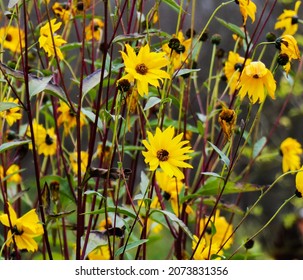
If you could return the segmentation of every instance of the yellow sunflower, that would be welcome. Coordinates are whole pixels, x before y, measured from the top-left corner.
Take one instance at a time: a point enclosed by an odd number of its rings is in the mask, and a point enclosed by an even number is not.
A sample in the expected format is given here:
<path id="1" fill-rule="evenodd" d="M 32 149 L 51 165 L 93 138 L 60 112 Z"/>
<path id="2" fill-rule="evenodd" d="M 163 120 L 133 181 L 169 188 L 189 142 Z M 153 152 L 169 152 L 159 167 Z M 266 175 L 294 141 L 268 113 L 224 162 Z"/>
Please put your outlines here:
<path id="1" fill-rule="evenodd" d="M 225 62 L 224 69 L 224 73 L 227 79 L 230 90 L 229 89 L 229 94 L 233 94 L 235 91 L 237 87 L 239 81 L 240 75 L 244 67 L 244 61 L 246 66 L 247 65 L 251 62 L 250 58 L 245 61 L 245 58 L 240 56 L 239 54 L 232 51 L 230 51 L 228 55 L 227 61 Z"/>
<path id="2" fill-rule="evenodd" d="M 232 235 L 233 231 L 233 226 L 227 222 L 225 217 L 224 216 L 220 216 L 220 212 L 218 209 L 215 214 L 215 216 L 212 216 L 209 223 L 208 223 L 207 227 L 210 231 L 212 226 L 216 229 L 213 233 L 209 233 L 208 229 L 207 231 L 206 229 L 205 238 L 207 243 L 209 244 L 214 242 L 220 246 L 224 244 L 223 250 L 224 249 L 229 249 L 231 246 L 233 242 L 233 237 L 229 237 Z M 201 234 L 205 227 L 208 217 L 206 217 L 200 220 L 200 234 Z"/>
<path id="3" fill-rule="evenodd" d="M 297 192 L 299 192 L 301 197 L 303 196 L 303 166 L 298 170 L 300 171 L 296 173 L 295 181 L 296 187 Z"/>
<path id="4" fill-rule="evenodd" d="M 7 169 L 5 173 L 5 177 L 7 177 L 7 182 L 12 182 L 18 184 L 20 184 L 22 180 L 22 178 L 19 172 L 20 169 L 18 165 L 14 164 L 11 164 Z M 0 179 L 3 180 L 4 176 L 4 170 L 2 165 L 0 165 Z"/>
<path id="5" fill-rule="evenodd" d="M 4 27 L 0 28 L 0 44 L 3 45 L 3 48 L 11 50 L 13 52 L 20 53 L 25 44 L 25 34 L 23 30 L 17 27 L 11 26 L 7 26 L 9 27 Z"/>
<path id="6" fill-rule="evenodd" d="M 70 153 L 69 158 L 71 167 L 74 174 L 77 174 L 78 170 L 78 165 L 77 161 L 78 153 L 76 152 L 72 152 L 74 153 Z M 86 170 L 88 162 L 88 153 L 85 151 L 81 151 L 80 155 L 81 159 L 80 167 L 81 169 L 81 173 L 84 174 Z"/>
<path id="7" fill-rule="evenodd" d="M 168 57 L 170 57 L 173 65 L 173 70 L 176 70 L 181 68 L 183 64 L 188 62 L 188 55 L 189 55 L 192 42 L 192 38 L 186 39 L 185 39 L 183 34 L 180 30 L 177 35 L 173 35 L 173 37 L 170 41 L 170 42 L 175 41 L 174 46 L 173 46 L 169 43 L 163 45 L 162 47 L 163 51 L 167 54 Z"/>
<path id="8" fill-rule="evenodd" d="M 192 158 L 188 154 L 194 152 L 189 145 L 187 145 L 189 141 L 185 140 L 182 141 L 183 133 L 181 133 L 174 137 L 174 128 L 171 126 L 162 131 L 157 126 L 155 136 L 151 132 L 147 132 L 148 140 L 143 140 L 142 143 L 146 147 L 147 151 L 142 152 L 145 159 L 145 163 L 149 164 L 151 172 L 155 170 L 159 167 L 170 177 L 174 176 L 178 179 L 183 179 L 185 174 L 178 168 L 193 168 L 192 166 L 184 161 Z"/>
<path id="9" fill-rule="evenodd" d="M 90 22 L 85 28 L 85 38 L 88 42 L 89 41 L 93 39 L 97 41 L 101 41 L 102 39 L 104 23 L 101 19 L 95 18 L 94 19 L 90 21 Z"/>
<path id="10" fill-rule="evenodd" d="M 62 123 L 64 127 L 64 133 L 67 134 L 70 132 L 71 128 L 75 127 L 77 125 L 76 114 L 72 112 L 72 111 L 68 105 L 67 103 L 63 102 L 60 101 L 60 105 L 57 110 L 60 114 L 57 120 L 59 127 Z M 86 121 L 85 116 L 81 111 L 80 114 L 80 127 L 81 127 L 86 124 Z"/>
<path id="11" fill-rule="evenodd" d="M 275 99 L 276 82 L 275 81 L 273 75 L 266 67 L 261 61 L 254 61 L 244 67 L 239 83 L 239 87 L 240 89 L 238 94 L 242 100 L 245 96 L 247 94 L 249 98 L 251 103 L 256 103 L 259 99 L 259 104 L 265 100 L 265 87 L 268 93 L 272 99 Z"/>
<path id="12" fill-rule="evenodd" d="M 15 242 L 19 250 L 37 251 L 38 245 L 34 238 L 40 236 L 44 233 L 43 227 L 39 220 L 38 216 L 35 209 L 31 210 L 22 216 L 23 217 L 18 218 L 16 213 L 12 206 L 8 203 L 9 218 L 7 214 L 0 214 L 0 222 L 5 226 L 10 228 L 7 235 L 6 245 L 8 246 L 12 243 Z"/>
<path id="13" fill-rule="evenodd" d="M 16 121 L 21 119 L 22 118 L 22 114 L 20 112 L 20 108 L 18 104 L 18 99 L 15 99 L 11 97 L 11 98 L 8 99 L 3 101 L 3 102 L 7 102 L 16 103 L 16 107 L 11 108 L 7 110 L 3 111 L 0 112 L 0 117 L 1 117 L 6 120 L 7 124 L 10 126 L 12 126 Z"/>
<path id="14" fill-rule="evenodd" d="M 212 255 L 223 255 L 223 250 L 219 251 L 220 247 L 218 243 L 212 242 L 211 244 L 207 244 L 207 242 L 205 238 L 202 238 L 200 242 L 198 236 L 194 235 L 193 236 L 192 245 L 192 249 L 196 251 L 195 252 L 193 258 L 195 260 L 208 260 L 212 259 Z M 199 241 L 199 246 L 198 244 Z"/>
<path id="15" fill-rule="evenodd" d="M 282 35 L 293 35 L 297 32 L 298 28 L 298 11 L 301 4 L 301 1 L 296 1 L 295 5 L 294 10 L 284 9 L 282 14 L 280 14 L 274 27 L 274 29 L 284 29 L 284 31 Z"/>
<path id="16" fill-rule="evenodd" d="M 55 2 L 52 7 L 52 9 L 54 13 L 57 17 L 61 18 L 62 20 L 65 24 L 72 18 L 73 14 L 73 10 L 72 6 L 68 3 L 62 4 L 64 3 Z"/>
<path id="17" fill-rule="evenodd" d="M 126 79 L 131 82 L 136 81 L 138 91 L 141 96 L 149 94 L 148 88 L 149 84 L 155 87 L 160 87 L 159 79 L 162 83 L 163 79 L 170 79 L 170 75 L 160 68 L 167 66 L 169 62 L 166 56 L 165 52 L 150 52 L 150 48 L 148 44 L 141 47 L 137 56 L 134 49 L 128 44 L 125 45 L 127 53 L 121 51 L 122 56 L 127 74 L 120 79 Z"/>
<path id="18" fill-rule="evenodd" d="M 301 167 L 300 161 L 300 157 L 303 152 L 301 144 L 295 139 L 290 137 L 287 137 L 280 145 L 280 150 L 283 157 L 282 162 L 282 169 L 284 173 L 288 171 L 297 170 Z"/>
<path id="19" fill-rule="evenodd" d="M 40 35 L 39 40 L 38 38 L 40 48 L 43 48 L 48 55 L 49 57 L 55 55 L 56 53 L 58 57 L 61 61 L 63 58 L 63 54 L 60 49 L 59 47 L 67 42 L 60 36 L 62 35 L 55 35 L 57 30 L 58 31 L 62 24 L 62 22 L 60 22 L 56 23 L 56 19 L 52 19 L 49 24 L 49 22 L 48 22 L 43 26 L 41 27 L 40 31 Z"/>

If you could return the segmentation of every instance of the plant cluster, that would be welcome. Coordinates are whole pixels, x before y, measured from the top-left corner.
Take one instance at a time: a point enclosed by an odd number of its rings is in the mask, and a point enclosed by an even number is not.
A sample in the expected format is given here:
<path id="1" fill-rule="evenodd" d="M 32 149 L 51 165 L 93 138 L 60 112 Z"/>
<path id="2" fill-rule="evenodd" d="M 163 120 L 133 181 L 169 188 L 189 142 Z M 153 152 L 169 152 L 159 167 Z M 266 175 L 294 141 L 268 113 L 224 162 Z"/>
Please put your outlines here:
<path id="1" fill-rule="evenodd" d="M 302 82 L 300 44 L 300 1 L 288 4 L 277 1 L 235 0 L 215 1 L 216 7 L 210 15 L 205 14 L 202 4 L 195 0 L 132 1 L 128 0 L 69 0 L 64 2 L 44 0 L 9 0 L 8 4 L 1 0 L 0 53 L 0 222 L 3 226 L 0 232 L 0 259 L 186 259 L 191 260 L 268 258 L 264 251 L 253 244 L 287 205 L 292 205 L 293 213 L 302 206 L 303 185 L 302 146 L 296 135 L 289 130 L 291 113 L 300 116 L 300 86 Z M 286 177 L 290 177 L 293 186 L 289 187 L 291 194 L 279 204 L 273 204 L 274 212 L 262 225 L 244 230 L 247 222 L 260 208 L 264 197 L 273 197 Z M 252 181 L 254 172 L 262 173 L 259 162 L 273 165 L 274 178 L 269 184 Z M 201 14 L 208 19 L 203 26 L 197 26 L 198 6 L 202 7 Z M 226 30 L 224 35 L 210 31 L 215 24 Z M 172 16 L 170 27 L 162 23 L 168 11 Z M 257 198 L 244 208 L 246 196 Z M 262 121 L 268 117 L 269 128 L 265 129 Z M 270 21 L 275 13 L 279 14 L 274 23 Z M 229 11 L 238 16 L 232 19 L 228 16 Z M 288 132 L 281 135 L 281 129 Z"/>

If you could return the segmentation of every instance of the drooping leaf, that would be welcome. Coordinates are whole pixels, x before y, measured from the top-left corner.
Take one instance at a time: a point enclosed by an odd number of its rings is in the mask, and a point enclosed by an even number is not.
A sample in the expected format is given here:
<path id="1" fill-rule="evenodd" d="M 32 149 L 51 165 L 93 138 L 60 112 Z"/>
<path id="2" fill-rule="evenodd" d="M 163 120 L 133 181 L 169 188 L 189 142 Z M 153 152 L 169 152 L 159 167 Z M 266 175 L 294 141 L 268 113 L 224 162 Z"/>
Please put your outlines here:
<path id="1" fill-rule="evenodd" d="M 238 26 L 232 23 L 229 23 L 224 20 L 220 18 L 216 17 L 216 18 L 219 22 L 220 23 L 227 28 L 240 37 L 244 39 L 245 38 L 245 34 L 242 29 Z"/>
<path id="2" fill-rule="evenodd" d="M 230 164 L 230 161 L 228 157 L 216 146 L 212 143 L 208 141 L 208 142 L 217 153 L 219 154 L 220 158 L 224 163 L 228 168 Z"/>
<path id="3" fill-rule="evenodd" d="M 36 95 L 45 90 L 50 82 L 52 80 L 53 76 L 47 76 L 49 77 L 45 77 L 37 79 L 33 79 L 29 80 L 29 93 L 31 98 Z"/>
<path id="4" fill-rule="evenodd" d="M 99 209 L 97 210 L 84 213 L 85 214 L 103 214 L 106 210 L 109 214 L 111 212 L 115 213 L 115 212 L 120 214 L 125 215 L 132 218 L 136 218 L 137 216 L 133 211 L 125 207 L 119 206 L 116 207 L 112 206 L 107 206 L 109 207 Z"/>
<path id="5" fill-rule="evenodd" d="M 202 69 L 181 69 L 177 71 L 176 71 L 173 76 L 177 77 L 180 76 L 196 72 L 200 71 Z"/>
<path id="6" fill-rule="evenodd" d="M 148 242 L 149 239 L 143 239 L 139 240 L 132 242 L 129 243 L 125 246 L 120 247 L 115 253 L 115 256 L 118 256 L 124 252 L 125 252 L 132 249 L 137 247 L 147 242 Z"/>
<path id="7" fill-rule="evenodd" d="M 20 107 L 20 105 L 14 102 L 0 102 L 0 112 L 8 110 L 16 107 Z"/>
<path id="8" fill-rule="evenodd" d="M 83 90 L 83 97 L 92 89 L 99 84 L 101 80 L 102 70 L 103 69 L 99 69 L 97 70 L 83 79 L 82 92 Z M 108 72 L 105 70 L 104 69 L 103 78 L 105 78 L 108 76 Z"/>
<path id="9" fill-rule="evenodd" d="M 150 213 L 151 216 L 154 213 L 160 213 L 166 216 L 173 222 L 179 226 L 192 240 L 193 236 L 191 232 L 184 222 L 177 217 L 174 213 L 164 210 L 156 209 L 152 209 Z"/>
<path id="10" fill-rule="evenodd" d="M 59 98 L 67 103 L 67 101 L 65 93 L 61 87 L 50 82 L 50 80 L 47 84 L 43 83 L 50 77 L 41 78 L 30 74 L 28 76 L 29 86 L 30 84 L 33 92 L 31 96 L 31 97 L 37 94 L 35 89 L 34 87 L 35 85 L 39 87 L 39 88 L 43 87 L 43 90 L 46 91 L 55 97 Z M 24 78 L 25 74 L 21 71 L 15 70 L 0 62 L 0 67 L 3 72 L 19 80 L 24 81 Z"/>
<path id="11" fill-rule="evenodd" d="M 31 140 L 17 140 L 19 141 L 14 141 L 1 144 L 0 147 L 0 153 L 2 153 L 8 150 L 13 149 L 20 146 L 25 145 L 31 142 Z"/>
<path id="12" fill-rule="evenodd" d="M 145 111 L 160 103 L 161 101 L 161 99 L 157 97 L 153 96 L 151 97 L 150 97 L 145 105 L 144 110 Z"/>
<path id="13" fill-rule="evenodd" d="M 96 114 L 91 111 L 87 109 L 83 108 L 81 108 L 82 113 L 93 123 L 95 122 Z M 102 133 L 103 129 L 103 125 L 100 118 L 98 116 L 97 125 L 98 128 Z"/>
<path id="14" fill-rule="evenodd" d="M 112 43 L 124 42 L 127 41 L 127 42 L 132 41 L 138 41 L 136 40 L 144 39 L 146 35 L 145 34 L 133 33 L 132 34 L 120 35 L 116 36 L 113 40 Z"/>

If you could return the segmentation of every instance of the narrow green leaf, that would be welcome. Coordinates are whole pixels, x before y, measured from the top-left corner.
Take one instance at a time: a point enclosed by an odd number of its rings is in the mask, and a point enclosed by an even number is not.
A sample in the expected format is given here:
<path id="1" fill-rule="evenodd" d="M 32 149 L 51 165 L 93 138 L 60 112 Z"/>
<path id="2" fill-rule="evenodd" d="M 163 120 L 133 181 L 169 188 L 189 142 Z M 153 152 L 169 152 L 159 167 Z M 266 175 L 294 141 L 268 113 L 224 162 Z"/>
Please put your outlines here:
<path id="1" fill-rule="evenodd" d="M 226 21 L 220 18 L 216 17 L 217 20 L 224 26 L 240 37 L 243 38 L 245 38 L 245 34 L 242 29 L 238 26 L 234 24 L 226 22 Z"/>
<path id="2" fill-rule="evenodd" d="M 191 232 L 184 222 L 178 218 L 175 214 L 168 211 L 156 209 L 153 209 L 152 208 L 150 216 L 151 215 L 156 212 L 161 213 L 168 217 L 170 220 L 178 225 L 192 240 L 193 236 Z"/>
<path id="3" fill-rule="evenodd" d="M 106 210 L 109 214 L 111 212 L 115 213 L 116 212 L 120 214 L 125 215 L 132 218 L 136 218 L 137 216 L 133 211 L 121 206 L 113 207 L 115 206 L 108 206 L 106 209 Z M 101 214 L 105 213 L 105 208 L 102 208 L 100 209 L 94 211 L 86 212 L 83 214 Z"/>
<path id="4" fill-rule="evenodd" d="M 144 108 L 144 112 L 145 111 L 151 108 L 157 104 L 159 104 L 161 101 L 161 99 L 157 97 L 152 96 L 154 97 L 150 97 L 147 102 Z"/>
<path id="5" fill-rule="evenodd" d="M 144 39 L 146 35 L 145 34 L 133 33 L 131 34 L 123 35 L 119 35 L 114 38 L 112 42 L 113 43 L 123 42 L 128 41 L 126 42 L 132 41 L 136 41 L 142 39 Z"/>
<path id="6" fill-rule="evenodd" d="M 185 201 L 203 196 L 213 196 L 218 195 L 221 191 L 223 187 L 223 181 L 221 178 L 213 177 L 209 177 L 205 182 L 205 184 L 199 189 L 197 193 L 188 195 L 183 197 L 181 201 L 181 203 L 185 202 Z M 266 187 L 267 186 L 262 186 L 250 184 L 249 183 L 245 184 L 237 183 L 229 181 L 228 181 L 225 186 L 224 190 L 224 194 L 229 194 L 240 193 L 249 192 L 260 191 Z"/>
<path id="7" fill-rule="evenodd" d="M 216 146 L 210 142 L 208 140 L 208 142 L 217 153 L 219 154 L 220 158 L 224 163 L 228 168 L 230 164 L 230 161 L 228 157 Z"/>
<path id="8" fill-rule="evenodd" d="M 20 105 L 14 102 L 0 102 L 0 112 L 8 110 L 16 107 L 20 107 Z"/>
<path id="9" fill-rule="evenodd" d="M 177 77 L 180 76 L 188 74 L 195 72 L 197 72 L 201 70 L 202 69 L 181 69 L 177 71 L 176 71 L 173 76 Z"/>
<path id="10" fill-rule="evenodd" d="M 22 140 L 20 141 L 15 141 L 4 143 L 0 145 L 0 153 L 2 153 L 6 151 L 23 145 L 27 144 L 31 142 L 30 140 Z"/>
<path id="11" fill-rule="evenodd" d="M 264 137 L 262 137 L 254 144 L 253 149 L 253 158 L 256 158 L 259 154 L 263 148 L 267 141 L 267 138 L 263 136 Z"/>
<path id="12" fill-rule="evenodd" d="M 149 240 L 147 239 L 142 239 L 140 240 L 139 240 L 129 243 L 125 246 L 120 247 L 115 253 L 115 256 L 118 256 L 124 252 L 125 252 L 132 249 L 137 247 L 147 242 Z"/>
<path id="13" fill-rule="evenodd" d="M 181 11 L 184 12 L 184 10 L 181 6 L 177 4 L 175 0 L 163 0 L 162 2 L 166 4 L 172 8 L 172 9 L 178 13 Z"/>
<path id="14" fill-rule="evenodd" d="M 201 174 L 213 177 L 218 177 L 216 178 L 224 179 L 222 176 L 216 173 L 212 172 L 201 172 Z"/>
<path id="15" fill-rule="evenodd" d="M 82 113 L 92 122 L 94 123 L 95 121 L 95 117 L 96 117 L 95 113 L 94 113 L 91 111 L 84 108 L 81 108 Z M 101 131 L 103 131 L 103 126 L 100 118 L 98 116 L 97 125 L 98 129 Z"/>

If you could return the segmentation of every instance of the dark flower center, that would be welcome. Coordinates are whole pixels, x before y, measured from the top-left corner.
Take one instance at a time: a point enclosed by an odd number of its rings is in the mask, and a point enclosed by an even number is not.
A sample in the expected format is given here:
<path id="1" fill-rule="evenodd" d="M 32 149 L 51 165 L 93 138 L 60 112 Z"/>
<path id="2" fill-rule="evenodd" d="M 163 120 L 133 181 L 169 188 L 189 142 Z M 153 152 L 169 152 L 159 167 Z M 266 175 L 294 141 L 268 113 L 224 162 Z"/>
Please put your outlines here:
<path id="1" fill-rule="evenodd" d="M 129 91 L 129 90 L 131 86 L 130 82 L 126 79 L 123 79 L 119 81 L 118 85 L 118 89 L 122 91 L 122 92 L 126 92 Z"/>
<path id="2" fill-rule="evenodd" d="M 184 51 L 186 50 L 184 45 L 179 45 L 179 47 L 174 50 L 179 54 L 186 52 Z"/>
<path id="3" fill-rule="evenodd" d="M 13 38 L 12 39 L 12 35 L 8 34 L 7 33 L 5 40 L 9 42 L 11 42 Z"/>
<path id="4" fill-rule="evenodd" d="M 254 74 L 253 77 L 253 78 L 258 79 L 259 78 L 258 74 Z"/>
<path id="5" fill-rule="evenodd" d="M 71 110 L 69 110 L 69 116 L 73 118 L 76 116 L 75 112 L 74 112 Z"/>
<path id="6" fill-rule="evenodd" d="M 140 75 L 144 75 L 147 74 L 148 70 L 148 69 L 144 63 L 140 63 L 142 64 L 138 64 L 135 69 L 137 73 L 142 74 Z"/>
<path id="7" fill-rule="evenodd" d="M 52 145 L 53 144 L 53 140 L 51 136 L 48 134 L 47 134 L 45 138 L 45 143 L 48 145 Z"/>
<path id="8" fill-rule="evenodd" d="M 291 23 L 292 25 L 297 24 L 299 19 L 298 20 L 298 16 L 293 16 L 291 19 Z"/>
<path id="9" fill-rule="evenodd" d="M 241 72 L 243 68 L 243 64 L 241 63 L 236 63 L 234 66 L 234 70 L 237 71 Z"/>
<path id="10" fill-rule="evenodd" d="M 162 149 L 158 151 L 157 152 L 157 158 L 161 161 L 167 161 L 169 156 L 169 152 L 163 149 Z"/>
<path id="11" fill-rule="evenodd" d="M 280 54 L 279 55 L 277 59 L 277 62 L 278 64 L 283 66 L 287 64 L 289 61 L 289 56 L 286 54 L 282 54 L 284 53 Z"/>
<path id="12" fill-rule="evenodd" d="M 12 232 L 13 234 L 18 235 L 22 235 L 23 234 L 23 230 L 19 231 L 16 225 L 14 227 L 13 225 Z"/>

